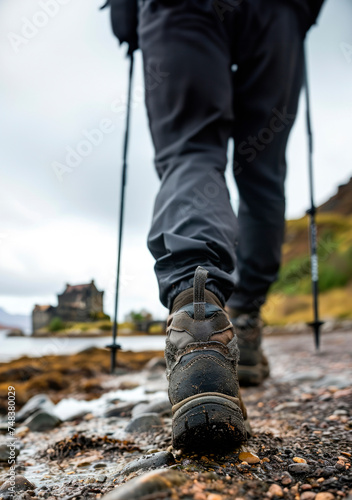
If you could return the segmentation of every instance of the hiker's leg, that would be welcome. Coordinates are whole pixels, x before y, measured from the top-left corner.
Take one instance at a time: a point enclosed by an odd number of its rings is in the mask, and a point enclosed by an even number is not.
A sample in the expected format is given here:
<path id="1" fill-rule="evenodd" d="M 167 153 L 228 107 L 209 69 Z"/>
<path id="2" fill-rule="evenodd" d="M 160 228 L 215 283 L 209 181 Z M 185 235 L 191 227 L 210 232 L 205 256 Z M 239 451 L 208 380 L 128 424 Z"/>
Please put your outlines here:
<path id="1" fill-rule="evenodd" d="M 139 39 L 143 54 L 146 89 L 146 102 L 152 137 L 155 149 L 155 165 L 162 183 L 156 199 L 152 224 L 148 239 L 148 246 L 156 261 L 155 269 L 159 284 L 161 303 L 170 308 L 173 300 L 182 290 L 191 287 L 196 266 L 201 265 L 209 271 L 208 289 L 214 292 L 223 301 L 232 293 L 233 285 L 231 274 L 234 268 L 236 231 L 236 219 L 231 207 L 224 177 L 227 147 L 233 121 L 230 47 L 228 35 L 228 22 L 219 22 L 211 0 L 178 1 L 144 0 L 140 12 Z"/>
<path id="2" fill-rule="evenodd" d="M 279 0 L 249 0 L 242 12 L 243 18 L 241 22 L 243 27 L 236 44 L 238 69 L 234 76 L 234 101 L 235 119 L 234 134 L 235 144 L 234 173 L 240 196 L 238 220 L 239 228 L 239 244 L 237 248 L 237 287 L 227 304 L 232 308 L 243 311 L 257 310 L 263 304 L 270 285 L 275 281 L 279 269 L 284 231 L 285 201 L 284 184 L 286 172 L 285 150 L 289 134 L 295 119 L 303 75 L 303 30 L 296 11 L 290 4 Z"/>

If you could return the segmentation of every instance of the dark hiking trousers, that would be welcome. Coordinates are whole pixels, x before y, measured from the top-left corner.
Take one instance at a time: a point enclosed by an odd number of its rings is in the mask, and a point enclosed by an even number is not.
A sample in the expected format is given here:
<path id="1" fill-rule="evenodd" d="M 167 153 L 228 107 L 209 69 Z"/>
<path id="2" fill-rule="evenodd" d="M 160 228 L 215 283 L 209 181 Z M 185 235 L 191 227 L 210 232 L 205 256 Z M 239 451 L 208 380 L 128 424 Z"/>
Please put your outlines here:
<path id="1" fill-rule="evenodd" d="M 264 301 L 269 287 L 277 277 L 284 232 L 285 199 L 284 186 L 286 171 L 285 151 L 289 133 L 294 122 L 303 76 L 303 51 L 304 27 L 295 7 L 284 0 L 167 0 L 143 0 L 140 7 L 139 39 L 144 61 L 147 111 L 155 150 L 155 165 L 162 183 L 156 199 L 148 246 L 156 260 L 155 269 L 160 289 L 161 303 L 170 308 L 173 300 L 179 292 L 191 286 L 195 269 L 199 264 L 210 272 L 207 287 L 229 306 L 244 310 L 257 310 Z M 238 220 L 233 212 L 224 176 L 227 159 L 228 141 L 232 136 L 235 142 L 234 173 L 240 196 Z"/>

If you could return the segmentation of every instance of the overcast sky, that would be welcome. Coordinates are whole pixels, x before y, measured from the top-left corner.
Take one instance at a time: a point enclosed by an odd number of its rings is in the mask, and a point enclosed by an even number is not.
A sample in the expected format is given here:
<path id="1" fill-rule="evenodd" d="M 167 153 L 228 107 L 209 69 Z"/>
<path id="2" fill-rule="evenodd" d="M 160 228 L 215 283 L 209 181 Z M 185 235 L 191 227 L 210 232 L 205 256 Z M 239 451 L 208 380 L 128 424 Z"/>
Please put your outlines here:
<path id="1" fill-rule="evenodd" d="M 30 313 L 35 303 L 56 305 L 56 293 L 62 293 L 66 281 L 72 284 L 85 283 L 95 278 L 98 287 L 105 290 L 105 310 L 112 313 L 116 261 L 116 242 L 123 132 L 124 125 L 123 106 L 125 102 L 128 70 L 124 49 L 120 49 L 110 30 L 108 12 L 98 12 L 102 0 L 59 0 L 60 5 L 47 16 L 44 9 L 53 0 L 2 0 L 0 4 L 0 110 L 0 306 L 13 313 Z M 348 180 L 351 174 L 352 90 L 352 6 L 350 0 L 327 0 L 317 27 L 308 36 L 310 77 L 315 138 L 316 197 L 318 204 L 334 193 L 337 185 Z M 141 56 L 137 54 L 129 164 L 124 241 L 120 319 L 130 310 L 144 307 L 157 315 L 165 315 L 166 311 L 159 303 L 157 286 L 153 270 L 153 260 L 145 246 L 158 180 L 153 168 L 153 154 L 142 97 Z M 289 170 L 287 182 L 287 218 L 301 217 L 308 203 L 307 165 L 303 105 L 301 100 L 300 114 L 290 139 L 288 154 Z M 82 141 L 97 127 L 105 132 L 89 137 L 97 144 L 85 150 Z M 238 196 L 230 175 L 229 182 L 233 205 L 237 206 Z M 75 165 L 63 174 L 61 165 L 66 164 L 68 154 Z M 72 151 L 80 148 L 84 158 L 73 157 Z"/>

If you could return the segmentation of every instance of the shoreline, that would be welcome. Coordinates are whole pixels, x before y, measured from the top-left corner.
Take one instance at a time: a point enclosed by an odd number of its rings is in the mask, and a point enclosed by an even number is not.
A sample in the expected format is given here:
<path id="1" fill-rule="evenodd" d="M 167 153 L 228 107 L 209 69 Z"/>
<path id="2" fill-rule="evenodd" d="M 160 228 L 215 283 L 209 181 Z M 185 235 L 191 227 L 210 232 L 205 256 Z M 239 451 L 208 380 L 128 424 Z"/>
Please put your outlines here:
<path id="1" fill-rule="evenodd" d="M 112 331 L 91 331 L 60 331 L 58 332 L 43 332 L 32 334 L 6 334 L 6 338 L 13 338 L 18 337 L 38 339 L 81 339 L 108 338 L 112 337 Z M 312 329 L 307 323 L 300 322 L 283 325 L 265 325 L 263 328 L 263 336 L 281 336 L 303 334 L 311 333 Z M 352 327 L 352 320 L 348 319 L 344 320 L 336 319 L 326 319 L 322 325 L 321 334 L 345 331 L 351 331 Z M 122 331 L 118 331 L 118 337 L 126 338 L 141 337 L 147 338 L 164 336 L 165 338 L 167 333 L 147 333 L 139 331 L 128 333 Z M 10 329 L 0 329 L 0 333 L 5 331 Z"/>

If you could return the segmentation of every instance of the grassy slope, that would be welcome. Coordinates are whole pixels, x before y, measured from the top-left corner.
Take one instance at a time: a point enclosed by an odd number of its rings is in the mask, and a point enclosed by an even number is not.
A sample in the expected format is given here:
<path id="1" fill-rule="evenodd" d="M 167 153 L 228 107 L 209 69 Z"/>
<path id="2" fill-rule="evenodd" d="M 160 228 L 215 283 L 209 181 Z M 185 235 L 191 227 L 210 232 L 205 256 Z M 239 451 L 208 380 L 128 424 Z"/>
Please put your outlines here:
<path id="1" fill-rule="evenodd" d="M 321 317 L 326 318 L 352 318 L 352 216 L 344 216 L 334 213 L 324 213 L 317 216 L 318 230 L 319 278 L 321 294 Z M 263 312 L 264 319 L 269 324 L 284 324 L 293 322 L 308 321 L 312 320 L 309 244 L 309 235 L 308 231 L 309 223 L 307 216 L 300 219 L 287 221 L 286 237 L 283 249 L 283 262 L 278 282 L 273 285 L 268 301 Z"/>

